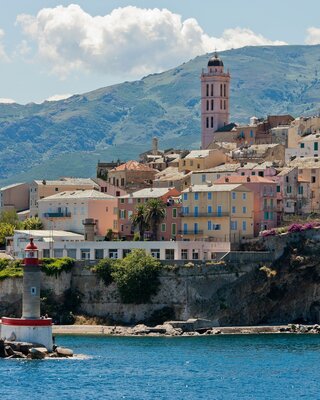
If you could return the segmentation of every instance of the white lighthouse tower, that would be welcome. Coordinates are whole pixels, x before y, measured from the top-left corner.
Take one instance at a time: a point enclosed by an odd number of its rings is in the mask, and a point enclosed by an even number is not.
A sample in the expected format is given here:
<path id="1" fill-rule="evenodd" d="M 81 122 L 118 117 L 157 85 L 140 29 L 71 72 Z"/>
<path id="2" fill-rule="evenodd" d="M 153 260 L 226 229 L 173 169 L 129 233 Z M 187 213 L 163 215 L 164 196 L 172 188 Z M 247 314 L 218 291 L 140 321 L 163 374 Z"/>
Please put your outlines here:
<path id="1" fill-rule="evenodd" d="M 201 148 L 205 150 L 214 138 L 214 132 L 221 128 L 229 123 L 230 112 L 229 108 L 230 76 L 229 71 L 224 73 L 224 65 L 216 51 L 214 55 L 208 62 L 207 69 L 202 71 L 201 78 Z"/>
<path id="2" fill-rule="evenodd" d="M 11 318 L 3 317 L 1 325 L 1 337 L 9 339 L 10 337 L 14 337 L 16 341 L 23 342 L 28 342 L 40 344 L 44 346 L 50 351 L 52 351 L 53 344 L 52 337 L 52 318 L 40 318 L 40 294 L 41 272 L 38 256 L 38 249 L 33 242 L 32 237 L 25 249 L 23 285 L 23 295 L 22 318 Z"/>

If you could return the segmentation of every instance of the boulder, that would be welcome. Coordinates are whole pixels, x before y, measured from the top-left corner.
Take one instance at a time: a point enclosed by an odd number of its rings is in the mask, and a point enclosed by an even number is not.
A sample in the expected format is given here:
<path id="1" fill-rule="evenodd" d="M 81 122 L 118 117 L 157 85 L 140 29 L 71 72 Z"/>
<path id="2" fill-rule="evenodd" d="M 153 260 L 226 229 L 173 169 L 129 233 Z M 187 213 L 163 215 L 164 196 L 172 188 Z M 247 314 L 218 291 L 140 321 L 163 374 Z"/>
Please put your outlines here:
<path id="1" fill-rule="evenodd" d="M 29 351 L 29 353 L 31 357 L 31 359 L 43 359 L 45 358 L 47 353 L 47 349 L 41 348 L 31 348 Z"/>
<path id="2" fill-rule="evenodd" d="M 63 357 L 72 357 L 73 355 L 73 351 L 70 349 L 62 347 L 57 347 L 56 350 L 55 350 L 58 355 L 58 356 Z"/>

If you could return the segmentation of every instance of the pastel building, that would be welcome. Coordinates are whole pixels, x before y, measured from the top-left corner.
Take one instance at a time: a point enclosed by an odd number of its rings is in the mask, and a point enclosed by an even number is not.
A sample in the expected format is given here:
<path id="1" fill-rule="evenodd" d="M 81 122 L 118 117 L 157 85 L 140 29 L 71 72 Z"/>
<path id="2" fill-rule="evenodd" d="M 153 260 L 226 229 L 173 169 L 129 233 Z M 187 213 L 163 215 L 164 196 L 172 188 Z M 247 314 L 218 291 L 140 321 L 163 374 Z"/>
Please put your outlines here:
<path id="1" fill-rule="evenodd" d="M 118 202 L 117 198 L 100 192 L 96 190 L 79 190 L 77 191 L 68 191 L 56 194 L 45 198 L 38 201 L 39 212 L 39 216 L 43 222 L 45 229 L 51 229 L 75 232 L 81 234 L 85 233 L 83 222 L 87 219 L 92 219 L 95 226 L 95 235 L 104 237 L 109 229 L 117 230 L 117 220 L 118 212 L 117 208 Z"/>
<path id="2" fill-rule="evenodd" d="M 225 163 L 228 159 L 225 153 L 220 150 L 216 149 L 208 149 L 204 150 L 193 150 L 185 157 L 179 160 L 179 172 L 186 171 L 195 171 L 207 169 Z"/>
<path id="3" fill-rule="evenodd" d="M 155 176 L 159 171 L 152 168 L 146 165 L 133 160 L 127 162 L 116 167 L 112 169 L 108 172 L 108 182 L 113 185 L 120 187 L 128 192 L 132 192 L 141 189 L 145 187 L 151 187 L 153 183 Z"/>
<path id="4" fill-rule="evenodd" d="M 276 199 L 276 183 L 270 179 L 258 176 L 231 176 L 218 179 L 218 180 L 213 183 L 218 185 L 227 184 L 227 185 L 234 184 L 241 184 L 253 192 L 253 211 L 254 233 L 256 237 L 261 230 L 271 229 L 277 226 Z"/>
<path id="5" fill-rule="evenodd" d="M 174 188 L 148 188 L 137 191 L 125 196 L 121 196 L 118 200 L 119 218 L 118 220 L 119 236 L 128 240 L 131 240 L 137 230 L 132 226 L 131 217 L 134 213 L 138 205 L 144 204 L 151 199 L 161 199 L 166 205 L 166 214 L 164 219 L 159 226 L 158 237 L 161 240 L 169 240 L 176 239 L 178 232 L 181 228 L 181 211 L 180 192 Z M 146 237 L 151 235 L 150 230 L 145 232 Z"/>
<path id="6" fill-rule="evenodd" d="M 298 143 L 296 143 L 296 147 L 287 148 L 285 152 L 286 156 L 286 161 L 288 161 L 294 157 L 298 158 L 313 157 L 319 157 L 320 151 L 320 132 L 316 133 L 307 135 L 298 140 Z"/>
<path id="7" fill-rule="evenodd" d="M 201 148 L 206 149 L 209 144 L 214 140 L 214 132 L 228 124 L 230 115 L 229 108 L 230 76 L 229 72 L 224 72 L 224 66 L 223 61 L 219 58 L 217 52 L 208 60 L 207 69 L 202 71 L 201 76 Z"/>
<path id="8" fill-rule="evenodd" d="M 197 171 L 193 171 L 191 177 L 191 185 L 199 185 L 204 184 L 207 182 L 212 182 L 222 177 L 234 175 L 238 174 L 238 170 L 242 164 L 237 163 L 233 164 L 227 163 L 214 167 L 203 170 Z"/>
<path id="9" fill-rule="evenodd" d="M 34 180 L 30 185 L 30 216 L 32 217 L 38 215 L 38 202 L 39 200 L 52 195 L 66 191 L 87 190 L 95 189 L 99 190 L 99 185 L 90 178 L 70 178 L 66 177 L 58 180 Z"/>
<path id="10" fill-rule="evenodd" d="M 290 162 L 289 166 L 298 168 L 298 176 L 302 187 L 303 182 L 305 186 L 307 181 L 309 183 L 309 191 L 300 195 L 303 204 L 308 203 L 308 206 L 303 207 L 311 212 L 320 213 L 320 158 L 310 157 L 306 158 L 297 158 Z M 304 191 L 303 190 L 301 186 L 300 191 Z"/>
<path id="11" fill-rule="evenodd" d="M 183 191 L 182 196 L 182 218 L 180 235 L 182 240 L 197 240 L 206 239 L 219 242 L 225 242 L 238 243 L 244 238 L 252 238 L 254 233 L 253 226 L 254 222 L 253 217 L 253 194 L 248 188 L 243 185 L 237 184 L 208 184 L 202 185 L 195 185 Z"/>
<path id="12" fill-rule="evenodd" d="M 29 184 L 25 183 L 17 183 L 11 185 L 0 188 L 0 211 L 14 210 L 18 212 L 23 211 L 29 209 Z"/>

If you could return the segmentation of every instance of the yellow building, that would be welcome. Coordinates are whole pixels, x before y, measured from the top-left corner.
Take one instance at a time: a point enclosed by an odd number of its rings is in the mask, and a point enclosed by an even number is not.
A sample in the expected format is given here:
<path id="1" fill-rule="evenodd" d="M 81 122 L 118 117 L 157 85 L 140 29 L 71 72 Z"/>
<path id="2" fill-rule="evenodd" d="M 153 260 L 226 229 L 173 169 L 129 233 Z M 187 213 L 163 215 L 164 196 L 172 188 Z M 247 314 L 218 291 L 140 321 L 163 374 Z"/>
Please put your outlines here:
<path id="1" fill-rule="evenodd" d="M 186 157 L 179 160 L 179 172 L 186 171 L 192 171 L 203 170 L 217 166 L 227 162 L 228 158 L 223 152 L 217 149 L 209 149 L 207 150 L 192 150 Z"/>
<path id="2" fill-rule="evenodd" d="M 182 240 L 209 239 L 215 241 L 238 243 L 244 238 L 251 238 L 254 236 L 253 211 L 253 192 L 240 184 L 230 184 L 216 185 L 207 183 L 206 185 L 194 185 L 182 192 L 182 219 L 180 235 Z"/>

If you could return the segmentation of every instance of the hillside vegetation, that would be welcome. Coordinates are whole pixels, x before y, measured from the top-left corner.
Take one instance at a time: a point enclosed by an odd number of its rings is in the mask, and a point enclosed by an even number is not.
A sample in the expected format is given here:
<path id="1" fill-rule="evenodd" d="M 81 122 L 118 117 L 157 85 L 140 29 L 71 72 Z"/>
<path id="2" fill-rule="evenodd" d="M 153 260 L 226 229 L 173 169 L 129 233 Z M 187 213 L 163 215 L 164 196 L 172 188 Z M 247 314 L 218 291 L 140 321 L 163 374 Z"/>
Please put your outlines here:
<path id="1" fill-rule="evenodd" d="M 138 81 L 124 83 L 103 88 L 64 100 L 39 104 L 30 103 L 26 105 L 8 104 L 0 104 L 0 140 L 1 146 L 0 169 L 0 184 L 32 178 L 55 178 L 62 175 L 87 176 L 95 174 L 95 166 L 98 159 L 109 160 L 116 158 L 129 159 L 150 147 L 151 137 L 158 136 L 162 149 L 174 146 L 188 148 L 199 146 L 200 134 L 200 88 L 199 77 L 210 55 L 204 55 L 163 73 L 150 75 Z M 238 122 L 246 122 L 251 115 L 262 116 L 269 114 L 289 113 L 295 116 L 317 114 L 320 106 L 319 94 L 320 84 L 320 46 L 281 46 L 279 47 L 247 47 L 220 53 L 226 68 L 229 68 L 232 76 L 231 95 L 231 120 Z"/>

